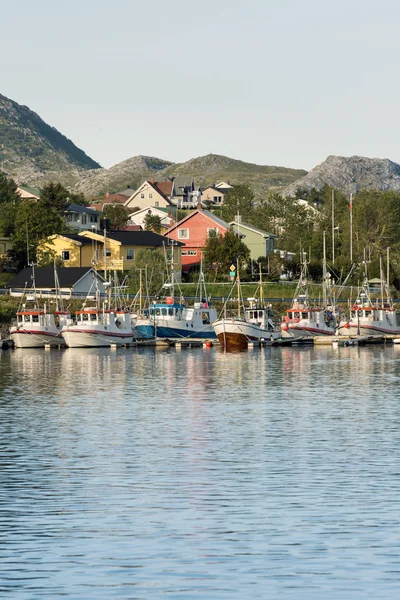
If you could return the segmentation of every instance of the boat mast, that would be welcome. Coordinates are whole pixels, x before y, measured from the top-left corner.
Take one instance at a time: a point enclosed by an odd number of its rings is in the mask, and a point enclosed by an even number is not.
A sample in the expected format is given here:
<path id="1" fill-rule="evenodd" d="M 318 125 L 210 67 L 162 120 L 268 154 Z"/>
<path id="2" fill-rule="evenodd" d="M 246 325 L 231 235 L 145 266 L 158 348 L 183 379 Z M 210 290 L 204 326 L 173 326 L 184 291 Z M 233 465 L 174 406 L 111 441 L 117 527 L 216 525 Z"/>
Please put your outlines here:
<path id="1" fill-rule="evenodd" d="M 384 303 L 384 298 L 383 279 L 383 271 L 382 258 L 380 255 L 380 278 L 381 296 L 381 305 L 383 311 Z"/>
<path id="2" fill-rule="evenodd" d="M 327 279 L 326 258 L 326 233 L 324 230 L 323 235 L 323 308 L 326 309 L 327 307 Z"/>
<path id="3" fill-rule="evenodd" d="M 240 290 L 240 283 L 239 264 L 239 259 L 237 259 L 237 290 L 238 300 L 237 298 L 238 304 L 238 315 L 240 318 L 241 314 L 241 308 L 240 303 L 241 305 Z"/>
<path id="4" fill-rule="evenodd" d="M 262 272 L 261 263 L 259 263 L 259 267 L 260 283 L 260 308 L 264 307 L 263 306 L 263 293 L 262 276 Z"/>

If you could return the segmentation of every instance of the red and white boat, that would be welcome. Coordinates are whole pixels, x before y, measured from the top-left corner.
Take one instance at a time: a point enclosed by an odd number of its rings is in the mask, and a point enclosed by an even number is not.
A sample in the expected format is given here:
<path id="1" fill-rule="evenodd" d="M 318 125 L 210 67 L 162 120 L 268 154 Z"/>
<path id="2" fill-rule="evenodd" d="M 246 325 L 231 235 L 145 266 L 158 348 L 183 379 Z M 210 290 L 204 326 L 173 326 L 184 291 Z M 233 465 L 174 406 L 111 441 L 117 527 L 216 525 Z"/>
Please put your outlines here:
<path id="1" fill-rule="evenodd" d="M 17 312 L 17 323 L 10 328 L 10 336 L 16 348 L 42 348 L 47 345 L 54 346 L 64 346 L 65 344 L 61 331 L 69 316 L 69 312 L 57 311 L 53 314 L 48 312 L 44 309 L 35 308 L 30 310 L 25 308 Z"/>
<path id="2" fill-rule="evenodd" d="M 134 328 L 135 324 L 132 320 L 132 316 L 130 311 L 126 310 L 113 309 L 107 310 L 94 307 L 88 307 L 75 312 L 75 320 L 70 322 L 64 326 L 61 332 L 67 346 L 71 348 L 78 347 L 109 347 L 112 345 L 123 346 L 133 342 L 134 337 Z"/>

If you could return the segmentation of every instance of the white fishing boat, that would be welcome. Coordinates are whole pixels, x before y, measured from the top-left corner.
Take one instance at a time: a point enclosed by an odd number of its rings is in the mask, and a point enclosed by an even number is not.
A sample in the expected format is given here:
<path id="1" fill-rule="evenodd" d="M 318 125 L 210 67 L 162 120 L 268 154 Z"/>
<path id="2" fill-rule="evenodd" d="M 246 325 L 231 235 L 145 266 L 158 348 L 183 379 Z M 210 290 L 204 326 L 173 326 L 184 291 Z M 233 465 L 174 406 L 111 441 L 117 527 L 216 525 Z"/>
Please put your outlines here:
<path id="1" fill-rule="evenodd" d="M 38 304 L 35 283 L 35 265 L 32 263 L 32 286 L 27 294 L 27 285 L 21 300 L 20 306 L 16 314 L 16 322 L 10 329 L 10 336 L 16 348 L 44 348 L 46 345 L 55 347 L 64 346 L 65 342 L 61 334 L 62 329 L 69 317 L 69 313 L 60 308 L 57 296 L 57 307 L 54 313 L 48 311 L 46 304 L 41 309 Z M 56 269 L 54 269 L 55 289 L 58 290 L 59 286 Z M 28 307 L 31 303 L 32 307 Z"/>
<path id="2" fill-rule="evenodd" d="M 357 336 L 369 336 L 400 335 L 400 315 L 395 309 L 389 293 L 388 285 L 384 279 L 381 262 L 381 275 L 380 279 L 381 291 L 381 298 L 374 301 L 371 300 L 366 272 L 364 281 L 357 298 L 350 310 L 348 318 L 342 319 L 338 327 L 338 335 L 348 337 Z"/>
<path id="3" fill-rule="evenodd" d="M 130 311 L 115 309 L 98 308 L 96 305 L 92 307 L 86 307 L 81 310 L 75 312 L 75 319 L 63 327 L 62 332 L 63 337 L 67 346 L 71 348 L 82 347 L 109 347 L 112 345 L 123 346 L 133 342 L 134 334 Z"/>
<path id="4" fill-rule="evenodd" d="M 265 307 L 263 303 L 263 297 L 261 271 L 260 272 L 259 299 L 255 297 L 247 298 L 249 305 L 243 309 L 241 306 L 241 295 L 240 286 L 239 267 L 237 267 L 237 274 L 236 283 L 238 295 L 238 303 L 237 314 L 233 316 L 225 316 L 214 321 L 213 326 L 216 335 L 221 345 L 227 349 L 243 349 L 247 348 L 250 342 L 269 342 L 281 338 L 281 333 L 276 328 L 271 318 L 270 311 L 270 307 Z"/>
<path id="5" fill-rule="evenodd" d="M 324 233 L 323 279 L 323 299 L 322 306 L 313 306 L 310 302 L 308 288 L 308 279 L 307 260 L 304 261 L 300 277 L 291 307 L 287 310 L 282 322 L 281 328 L 283 338 L 305 338 L 319 336 L 331 336 L 335 335 L 337 322 L 335 305 L 330 297 L 330 278 L 326 266 L 325 239 Z"/>
<path id="6" fill-rule="evenodd" d="M 109 284 L 109 290 L 108 299 L 104 299 L 102 305 L 96 278 L 93 282 L 96 286 L 96 303 L 92 306 L 86 306 L 86 300 L 81 310 L 76 311 L 74 317 L 63 328 L 61 332 L 67 346 L 71 348 L 82 347 L 99 347 L 124 346 L 133 342 L 135 338 L 134 329 L 136 323 L 133 318 L 129 307 L 125 306 L 115 275 L 114 277 L 115 283 L 114 288 Z M 88 296 L 92 293 L 90 289 Z"/>

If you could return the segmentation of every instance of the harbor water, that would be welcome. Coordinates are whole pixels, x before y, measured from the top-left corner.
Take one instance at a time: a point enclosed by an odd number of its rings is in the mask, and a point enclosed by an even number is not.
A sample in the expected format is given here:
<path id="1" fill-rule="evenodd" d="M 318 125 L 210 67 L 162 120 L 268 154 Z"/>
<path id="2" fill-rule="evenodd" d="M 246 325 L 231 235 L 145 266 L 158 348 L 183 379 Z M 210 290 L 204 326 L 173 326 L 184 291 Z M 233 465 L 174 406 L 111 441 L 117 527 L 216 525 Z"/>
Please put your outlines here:
<path id="1" fill-rule="evenodd" d="M 400 346 L 343 347 L 269 347 L 230 355 L 217 348 L 182 349 L 164 348 L 119 349 L 17 350 L 0 352 L 0 597 L 22 600 L 63 598 L 70 600 L 185 598 L 212 599 L 260 598 L 277 599 L 396 599 L 400 592 Z"/>

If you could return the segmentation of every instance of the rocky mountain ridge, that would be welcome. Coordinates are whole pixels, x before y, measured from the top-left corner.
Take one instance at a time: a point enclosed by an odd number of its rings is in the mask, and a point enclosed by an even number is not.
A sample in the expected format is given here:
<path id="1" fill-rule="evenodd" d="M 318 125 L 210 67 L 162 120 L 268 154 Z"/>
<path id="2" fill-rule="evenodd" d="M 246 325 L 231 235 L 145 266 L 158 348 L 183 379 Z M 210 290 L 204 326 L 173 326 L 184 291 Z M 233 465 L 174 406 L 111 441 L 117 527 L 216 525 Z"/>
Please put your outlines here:
<path id="1" fill-rule="evenodd" d="M 49 125 L 38 115 L 26 106 L 21 105 L 10 99 L 0 94 L 0 168 L 21 183 L 37 182 L 45 178 L 49 172 L 70 173 L 77 177 L 87 169 L 96 169 L 101 166 L 88 156 L 70 140 L 54 128 Z"/>
<path id="2" fill-rule="evenodd" d="M 297 190 L 302 189 L 309 191 L 314 188 L 320 190 L 326 185 L 342 191 L 347 194 L 354 194 L 363 189 L 394 190 L 400 190 L 400 165 L 388 159 L 372 158 L 357 156 L 348 157 L 338 156 L 329 156 L 324 162 L 314 168 L 303 177 L 297 180 L 285 188 L 284 193 L 289 196 L 294 196 Z"/>

